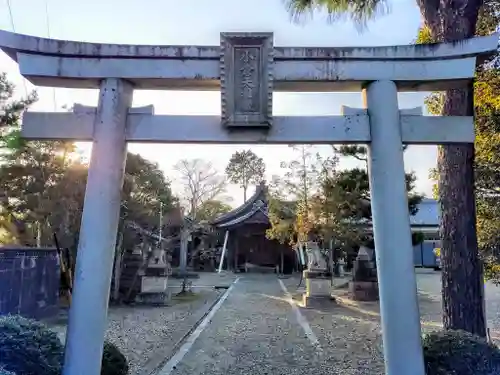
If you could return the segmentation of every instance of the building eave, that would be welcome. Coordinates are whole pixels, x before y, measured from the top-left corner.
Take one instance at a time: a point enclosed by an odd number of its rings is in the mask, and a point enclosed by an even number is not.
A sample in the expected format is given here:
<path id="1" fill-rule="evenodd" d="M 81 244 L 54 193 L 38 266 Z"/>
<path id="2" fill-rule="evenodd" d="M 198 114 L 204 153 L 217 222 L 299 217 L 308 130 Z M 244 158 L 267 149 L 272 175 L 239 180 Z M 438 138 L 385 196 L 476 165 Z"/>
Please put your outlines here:
<path id="1" fill-rule="evenodd" d="M 258 184 L 253 195 L 245 202 L 240 206 L 233 210 L 218 217 L 210 223 L 215 226 L 219 226 L 226 222 L 234 220 L 244 212 L 252 207 L 263 194 L 265 195 L 267 189 L 264 183 Z"/>
<path id="2" fill-rule="evenodd" d="M 221 229 L 228 229 L 232 227 L 236 226 L 240 224 L 244 224 L 245 222 L 246 221 L 250 219 L 258 213 L 260 212 L 264 214 L 266 218 L 268 218 L 268 214 L 266 211 L 259 207 L 252 210 L 247 213 L 236 218 L 230 221 L 225 222 L 216 226 Z M 269 224 L 269 222 L 267 223 L 261 223 L 264 224 Z"/>

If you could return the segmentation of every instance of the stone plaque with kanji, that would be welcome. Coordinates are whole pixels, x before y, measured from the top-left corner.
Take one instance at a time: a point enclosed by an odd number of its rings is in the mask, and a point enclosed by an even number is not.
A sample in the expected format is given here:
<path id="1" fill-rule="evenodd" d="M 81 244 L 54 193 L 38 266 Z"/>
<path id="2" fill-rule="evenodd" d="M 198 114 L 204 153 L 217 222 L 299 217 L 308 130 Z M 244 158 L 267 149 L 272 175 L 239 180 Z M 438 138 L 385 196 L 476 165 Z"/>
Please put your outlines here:
<path id="1" fill-rule="evenodd" d="M 272 120 L 272 74 L 273 52 L 273 33 L 221 33 L 221 65 L 220 69 L 221 95 L 221 109 L 222 123 L 228 127 L 270 127 Z"/>

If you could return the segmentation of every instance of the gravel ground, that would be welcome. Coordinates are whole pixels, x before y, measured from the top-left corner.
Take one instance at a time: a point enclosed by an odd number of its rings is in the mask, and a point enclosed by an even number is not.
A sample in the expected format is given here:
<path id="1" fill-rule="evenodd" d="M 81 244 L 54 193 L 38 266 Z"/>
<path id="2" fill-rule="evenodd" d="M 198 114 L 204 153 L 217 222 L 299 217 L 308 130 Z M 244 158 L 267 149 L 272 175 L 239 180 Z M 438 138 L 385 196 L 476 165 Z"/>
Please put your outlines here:
<path id="1" fill-rule="evenodd" d="M 172 371 L 172 375 L 238 374 L 281 375 L 306 374 L 383 375 L 384 371 L 377 303 L 365 303 L 355 307 L 347 307 L 331 302 L 317 308 L 298 308 L 318 341 L 319 352 L 301 325 L 287 295 L 283 291 L 275 275 L 242 275 L 239 281 L 185 356 Z M 146 375 L 176 350 L 175 344 L 206 312 L 223 290 L 219 292 L 205 288 L 206 284 L 229 285 L 235 275 L 211 275 L 205 280 L 192 281 L 201 298 L 194 301 L 165 308 L 147 308 L 143 307 L 112 309 L 107 337 L 120 346 L 131 362 L 133 374 Z M 441 324 L 440 273 L 435 271 L 417 270 L 417 277 L 421 315 L 424 330 L 436 329 Z M 500 302 L 500 289 L 488 283 L 486 287 L 488 318 L 494 336 L 496 331 L 500 332 L 499 306 Z M 281 280 L 291 294 L 299 292 L 296 287 L 298 279 L 294 277 Z M 160 371 L 157 375 L 171 375 Z"/>
<path id="2" fill-rule="evenodd" d="M 317 337 L 324 352 L 323 359 L 323 366 L 330 369 L 329 374 L 359 375 L 366 374 L 375 375 L 384 374 L 384 367 L 381 346 L 380 326 L 377 315 L 364 310 L 347 308 L 332 301 L 327 301 L 319 307 L 311 308 L 300 308 L 301 314 L 306 318 Z M 290 278 L 282 280 L 292 295 L 296 296 L 298 278 Z M 302 287 L 298 292 L 302 293 Z"/>
<path id="3" fill-rule="evenodd" d="M 290 305 L 285 298 L 275 275 L 255 275 L 242 277 L 204 331 L 201 334 L 189 352 L 173 371 L 172 374 L 192 375 L 211 374 L 238 374 L 280 375 L 307 374 L 332 374 L 331 368 L 324 368 L 324 362 L 316 352 L 298 323 Z M 160 371 L 159 375 L 169 375 Z"/>
<path id="4" fill-rule="evenodd" d="M 138 306 L 116 307 L 110 307 L 108 318 L 108 328 L 105 337 L 117 345 L 122 351 L 129 361 L 131 375 L 147 375 L 160 366 L 165 359 L 171 356 L 176 348 L 176 344 L 199 322 L 225 290 L 223 289 L 215 290 L 210 285 L 229 285 L 236 277 L 232 275 L 223 276 L 203 275 L 199 279 L 193 280 L 193 289 L 196 293 L 196 298 L 189 298 L 183 301 L 174 301 L 173 306 L 160 307 Z M 57 331 L 64 343 L 66 328 L 65 324 L 51 325 L 52 330 Z M 175 280 L 171 283 L 175 285 Z"/>
<path id="5" fill-rule="evenodd" d="M 380 326 L 377 303 L 360 304 L 357 308 L 347 307 L 331 302 L 316 308 L 298 308 L 302 315 L 308 323 L 319 343 L 320 352 L 310 341 L 274 275 L 244 275 L 240 280 L 220 309 L 186 355 L 173 371 L 171 375 L 239 374 L 302 374 L 383 375 L 384 371 Z M 421 314 L 424 331 L 438 328 L 441 320 L 440 289 L 440 277 L 438 272 L 417 271 Z M 496 316 L 496 307 L 500 300 L 500 289 L 488 284 L 487 289 L 489 316 L 493 322 Z M 291 294 L 296 293 L 297 277 L 282 280 Z M 159 375 L 170 375 L 160 371 Z"/>
<path id="6" fill-rule="evenodd" d="M 431 321 L 441 325 L 441 312 L 442 308 L 441 293 L 441 276 L 440 272 L 420 269 L 421 270 L 417 270 L 417 278 L 418 288 L 421 295 L 427 297 L 428 300 L 433 302 L 433 308 L 426 317 L 426 321 Z M 497 341 L 500 341 L 500 288 L 489 282 L 485 283 L 486 299 L 486 310 L 488 325 L 491 331 L 492 338 Z"/>
<path id="7" fill-rule="evenodd" d="M 384 374 L 383 359 L 381 351 L 381 328 L 379 323 L 378 308 L 378 303 L 373 303 L 361 303 L 358 308 L 346 308 L 333 303 L 325 309 L 301 309 L 321 343 L 332 352 L 332 356 L 338 358 L 338 371 L 348 374 Z M 416 271 L 419 294 L 419 304 L 421 316 L 422 328 L 424 332 L 439 329 L 441 325 L 441 277 L 439 272 L 428 270 L 417 270 Z M 500 288 L 490 283 L 486 283 L 486 306 L 489 325 L 493 339 L 498 343 L 500 336 Z M 296 279 L 292 278 L 285 281 L 290 291 L 296 289 Z"/>
<path id="8" fill-rule="evenodd" d="M 172 375 L 239 374 L 291 374 L 340 375 L 383 374 L 383 362 L 380 350 L 379 327 L 376 316 L 368 316 L 332 303 L 326 310 L 312 309 L 300 309 L 302 315 L 307 321 L 319 343 L 320 351 L 310 340 L 304 327 L 300 325 L 297 316 L 280 286 L 276 277 L 272 275 L 255 275 L 242 277 L 220 309 L 200 336 L 188 353 L 173 371 Z M 291 293 L 296 285 L 296 279 L 283 279 L 284 283 Z M 160 371 L 157 375 L 171 375 Z"/>
<path id="9" fill-rule="evenodd" d="M 190 301 L 182 302 L 170 307 L 143 307 L 121 308 L 114 310 L 110 313 L 106 337 L 120 348 L 129 361 L 131 368 L 130 374 L 148 374 L 160 365 L 166 356 L 170 356 L 175 348 L 174 347 L 197 323 L 208 311 L 222 291 L 205 291 L 197 293 L 197 298 Z"/>

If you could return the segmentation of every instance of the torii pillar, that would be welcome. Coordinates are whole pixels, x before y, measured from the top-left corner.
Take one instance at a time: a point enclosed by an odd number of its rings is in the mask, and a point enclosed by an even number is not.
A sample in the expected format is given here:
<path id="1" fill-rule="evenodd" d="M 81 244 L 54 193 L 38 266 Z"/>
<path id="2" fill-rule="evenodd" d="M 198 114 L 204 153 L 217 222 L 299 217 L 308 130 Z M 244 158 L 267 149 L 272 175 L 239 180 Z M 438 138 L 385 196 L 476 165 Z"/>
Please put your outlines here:
<path id="1" fill-rule="evenodd" d="M 101 82 L 98 106 L 94 124 L 94 138 L 91 155 L 79 240 L 72 302 L 66 339 L 67 346 L 65 352 L 64 375 L 80 375 L 100 373 L 100 362 L 93 359 L 102 357 L 104 337 L 107 325 L 107 314 L 113 263 L 119 219 L 120 206 L 127 150 L 126 137 L 126 122 L 129 109 L 132 103 L 133 87 L 123 79 L 108 78 Z M 91 361 L 82 352 L 91 355 Z"/>
<path id="2" fill-rule="evenodd" d="M 418 302 L 416 277 L 414 269 L 413 251 L 403 153 L 403 147 L 396 84 L 391 81 L 376 81 L 367 85 L 363 92 L 364 103 L 368 113 L 372 138 L 368 148 L 368 167 L 374 239 L 375 243 L 382 326 L 383 347 L 386 371 L 386 375 L 410 374 L 415 375 L 425 374 L 422 352 L 421 329 Z M 408 364 L 408 358 L 413 360 Z"/>

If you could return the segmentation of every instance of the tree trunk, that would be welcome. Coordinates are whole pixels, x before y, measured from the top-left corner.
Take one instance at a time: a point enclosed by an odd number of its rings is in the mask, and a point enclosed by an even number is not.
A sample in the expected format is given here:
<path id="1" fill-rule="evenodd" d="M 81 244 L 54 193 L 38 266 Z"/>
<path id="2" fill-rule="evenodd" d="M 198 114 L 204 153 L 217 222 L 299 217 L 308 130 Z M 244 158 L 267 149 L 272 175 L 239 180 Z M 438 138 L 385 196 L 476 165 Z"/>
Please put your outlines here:
<path id="1" fill-rule="evenodd" d="M 37 221 L 36 224 L 36 247 L 41 248 L 42 246 L 42 226 L 40 221 Z"/>
<path id="2" fill-rule="evenodd" d="M 243 189 L 244 198 L 244 202 L 248 201 L 247 200 L 247 186 L 244 186 Z"/>
<path id="3" fill-rule="evenodd" d="M 115 252 L 114 271 L 113 278 L 114 276 L 113 291 L 112 297 L 114 302 L 118 302 L 120 297 L 119 293 L 120 289 L 121 273 L 122 268 L 123 252 L 123 246 L 124 232 L 125 228 L 123 227 L 119 234 L 118 244 L 117 244 Z"/>
<path id="4" fill-rule="evenodd" d="M 445 329 L 460 329 L 486 337 L 483 298 L 482 265 L 479 258 L 476 231 L 476 212 L 475 207 L 473 163 L 474 157 L 474 145 L 449 145 L 440 147 L 438 152 L 439 192 L 441 211 L 441 242 L 443 313 L 443 324 Z M 466 90 L 452 90 L 446 94 L 444 114 L 449 115 L 460 115 L 456 112 L 463 112 L 470 95 Z"/>
<path id="5" fill-rule="evenodd" d="M 441 242 L 443 315 L 443 324 L 445 329 L 461 329 L 485 337 L 486 329 L 483 298 L 483 272 L 478 253 L 474 183 L 474 144 L 469 144 L 440 146 L 438 153 L 439 188 L 439 198 L 441 209 Z M 481 2 L 473 0 L 458 1 L 446 1 L 441 10 L 442 24 L 442 41 L 449 42 L 474 37 L 478 13 Z M 466 88 L 459 90 L 448 90 L 446 94 L 443 115 L 450 116 L 472 116 L 474 112 L 473 95 L 473 83 Z"/>

